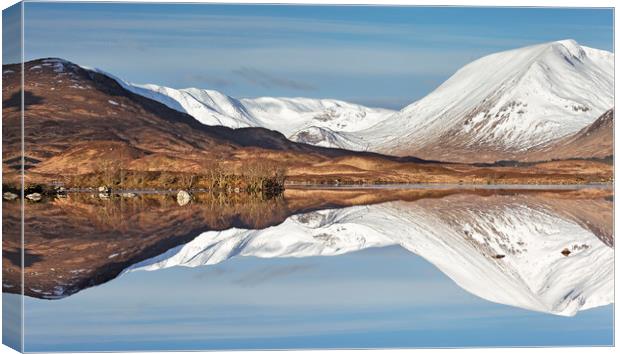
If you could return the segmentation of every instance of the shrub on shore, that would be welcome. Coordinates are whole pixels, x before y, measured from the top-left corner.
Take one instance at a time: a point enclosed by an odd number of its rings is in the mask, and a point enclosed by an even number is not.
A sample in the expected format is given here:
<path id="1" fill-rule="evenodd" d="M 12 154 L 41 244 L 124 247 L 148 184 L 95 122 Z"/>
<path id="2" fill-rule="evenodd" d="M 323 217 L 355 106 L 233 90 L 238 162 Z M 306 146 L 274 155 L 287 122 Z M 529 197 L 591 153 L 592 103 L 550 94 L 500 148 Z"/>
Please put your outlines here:
<path id="1" fill-rule="evenodd" d="M 200 173 L 165 171 L 138 171 L 121 169 L 118 165 L 110 164 L 103 165 L 94 172 L 86 174 L 68 176 L 63 179 L 66 188 L 95 188 L 99 186 L 105 186 L 115 189 L 189 189 L 203 189 L 228 193 L 238 192 L 263 193 L 274 195 L 282 193 L 286 176 L 286 169 L 274 163 L 264 162 L 254 162 L 244 165 L 236 171 L 230 168 L 226 168 L 221 164 L 214 163 L 206 164 Z"/>

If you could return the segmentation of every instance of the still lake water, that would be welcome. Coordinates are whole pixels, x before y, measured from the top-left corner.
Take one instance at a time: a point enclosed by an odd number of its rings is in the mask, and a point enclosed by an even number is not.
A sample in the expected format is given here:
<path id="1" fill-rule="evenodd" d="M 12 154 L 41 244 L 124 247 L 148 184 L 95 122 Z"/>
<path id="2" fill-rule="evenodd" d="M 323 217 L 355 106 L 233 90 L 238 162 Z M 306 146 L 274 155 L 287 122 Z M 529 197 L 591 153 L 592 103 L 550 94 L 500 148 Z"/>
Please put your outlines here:
<path id="1" fill-rule="evenodd" d="M 87 196 L 75 196 L 38 205 L 27 205 L 33 226 L 25 231 L 27 258 L 24 324 L 26 351 L 189 350 L 230 349 L 455 347 L 467 346 L 560 346 L 613 344 L 613 191 L 600 188 L 583 190 L 423 190 L 415 189 L 323 191 L 289 190 L 278 200 L 226 200 L 208 195 L 182 207 L 166 196 L 103 200 Z M 63 251 L 45 247 L 53 237 L 62 239 Z M 4 290 L 11 291 L 10 276 L 5 276 Z M 15 300 L 18 295 L 3 293 L 4 300 Z"/>

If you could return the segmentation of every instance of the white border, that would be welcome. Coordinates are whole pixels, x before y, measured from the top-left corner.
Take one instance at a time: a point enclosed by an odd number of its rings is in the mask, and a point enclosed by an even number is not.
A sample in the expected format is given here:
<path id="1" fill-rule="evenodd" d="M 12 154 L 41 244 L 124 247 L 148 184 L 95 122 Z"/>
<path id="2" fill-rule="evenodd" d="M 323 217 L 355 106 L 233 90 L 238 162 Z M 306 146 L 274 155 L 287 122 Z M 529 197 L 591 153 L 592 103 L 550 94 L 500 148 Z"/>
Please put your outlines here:
<path id="1" fill-rule="evenodd" d="M 530 7 L 597 8 L 615 8 L 614 0 L 565 0 L 561 1 L 553 0 L 505 0 L 501 1 L 483 0 L 453 0 L 449 1 L 427 0 L 387 0 L 383 1 L 377 0 L 290 0 L 279 1 L 251 0 L 207 0 L 203 1 L 199 0 L 130 0 L 126 1 L 118 0 L 25 0 L 25 2 L 69 2 L 78 3 L 82 2 L 101 3 L 121 3 L 125 2 L 144 3 L 200 3 L 247 4 L 283 4 L 334 5 L 365 5 L 388 6 L 392 5 L 417 6 L 468 6 L 501 7 Z M 18 2 L 15 0 L 3 0 L 3 9 Z"/>
<path id="2" fill-rule="evenodd" d="M 171 3 L 213 3 L 236 4 L 293 4 L 326 5 L 368 5 L 387 6 L 391 5 L 418 6 L 473 6 L 496 7 L 562 7 L 577 8 L 581 7 L 598 8 L 614 8 L 614 51 L 618 44 L 617 28 L 615 24 L 615 2 L 611 0 L 565 0 L 561 1 L 553 0 L 504 0 L 500 2 L 491 0 L 452 0 L 448 1 L 418 0 L 391 0 L 387 1 L 349 0 L 293 0 L 283 1 L 245 0 L 236 0 L 189 1 L 171 0 L 96 1 L 88 0 L 65 0 L 61 2 L 100 2 Z M 460 349 L 399 349 L 363 350 L 363 352 L 368 352 L 385 354 L 392 353 L 452 353 L 456 351 L 462 353 L 519 353 L 523 351 L 530 353 L 547 353 L 580 354 L 587 348 L 573 347 L 571 348 L 482 348 Z M 592 353 L 606 353 L 615 352 L 615 348 L 597 347 L 588 347 L 587 352 Z M 244 354 L 264 353 L 275 354 L 282 351 L 235 351 L 235 353 Z M 304 354 L 329 352 L 327 350 L 297 350 L 296 353 Z M 2 10 L 18 2 L 13 0 L 1 0 Z M 361 353 L 362 350 L 337 350 L 338 353 L 345 354 Z M 1 344 L 0 353 L 15 353 L 15 351 Z M 614 225 L 619 213 L 614 204 Z M 614 124 L 614 137 L 618 135 L 618 125 Z M 614 144 L 614 154 L 618 157 L 618 146 Z M 614 337 L 617 338 L 618 330 L 617 325 L 614 329 Z M 171 351 L 165 353 L 187 353 L 187 351 Z M 614 195 L 618 192 L 614 177 Z M 212 351 L 207 353 L 231 353 L 224 351 Z M 25 0 L 29 2 L 39 2 L 48 0 Z M 618 283 L 618 274 L 616 273 L 614 282 Z M 1 39 L 0 40 L 0 56 L 2 52 Z M 162 353 L 144 351 L 140 353 Z M 614 87 L 617 93 L 617 80 Z M 616 57 L 615 66 L 619 63 Z M 617 106 L 617 98 L 613 106 Z M 122 353 L 137 353 L 135 352 L 118 352 Z M 0 325 L 3 320 L 0 315 Z M 2 27 L 0 18 L 0 32 Z"/>

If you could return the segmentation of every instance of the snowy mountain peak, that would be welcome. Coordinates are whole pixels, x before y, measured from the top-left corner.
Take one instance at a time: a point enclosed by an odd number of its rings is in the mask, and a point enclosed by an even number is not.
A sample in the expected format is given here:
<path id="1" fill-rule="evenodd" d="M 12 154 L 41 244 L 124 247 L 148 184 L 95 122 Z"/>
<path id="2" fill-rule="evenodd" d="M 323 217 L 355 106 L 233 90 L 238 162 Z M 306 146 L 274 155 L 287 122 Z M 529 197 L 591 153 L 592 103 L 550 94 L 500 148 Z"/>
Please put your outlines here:
<path id="1" fill-rule="evenodd" d="M 582 47 L 573 40 L 562 40 L 516 49 L 488 55 L 464 66 L 433 92 L 382 122 L 364 132 L 373 147 L 382 152 L 401 154 L 427 150 L 433 145 L 437 148 L 458 150 L 465 148 L 517 152 L 548 143 L 578 131 L 592 122 L 613 105 L 613 53 Z M 383 141 L 373 140 L 373 136 L 381 136 Z M 403 132 L 389 135 L 388 132 Z"/>
<path id="2" fill-rule="evenodd" d="M 582 47 L 573 39 L 564 39 L 566 40 L 561 40 L 554 42 L 555 44 L 560 45 L 567 49 L 570 54 L 575 57 L 582 59 L 586 56 L 586 54 Z"/>
<path id="3" fill-rule="evenodd" d="M 150 84 L 142 85 L 126 84 L 126 88 L 135 93 L 142 95 L 160 102 L 174 109 L 187 113 L 191 115 L 202 123 L 208 125 L 222 125 L 234 128 L 257 126 L 252 116 L 238 99 L 226 95 L 218 91 L 194 88 L 181 89 L 177 89 Z"/>

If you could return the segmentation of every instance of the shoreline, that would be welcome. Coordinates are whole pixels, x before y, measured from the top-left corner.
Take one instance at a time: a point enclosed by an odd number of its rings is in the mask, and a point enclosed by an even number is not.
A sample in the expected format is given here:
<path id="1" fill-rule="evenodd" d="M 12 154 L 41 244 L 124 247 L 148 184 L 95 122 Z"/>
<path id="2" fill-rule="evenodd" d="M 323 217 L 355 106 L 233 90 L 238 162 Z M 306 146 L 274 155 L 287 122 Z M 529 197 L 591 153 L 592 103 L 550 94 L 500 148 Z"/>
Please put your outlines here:
<path id="1" fill-rule="evenodd" d="M 352 184 L 330 185 L 314 184 L 310 185 L 298 184 L 285 185 L 286 189 L 332 190 L 367 189 L 365 190 L 380 189 L 409 189 L 413 190 L 420 189 L 475 189 L 498 190 L 508 189 L 515 190 L 570 190 L 593 189 L 609 189 L 613 190 L 614 184 L 610 183 L 567 184 L 439 184 L 428 183 L 426 184 L 360 184 L 356 185 Z"/>
<path id="2" fill-rule="evenodd" d="M 611 190 L 615 189 L 613 183 L 564 184 L 456 184 L 436 183 L 414 184 L 406 183 L 400 184 L 397 183 L 393 184 L 286 184 L 284 190 L 389 190 L 505 190 L 583 190 L 588 189 Z M 169 189 L 165 189 L 145 188 L 147 189 L 112 189 L 102 194 L 113 195 L 129 194 L 142 195 L 174 195 L 181 191 L 186 191 L 190 193 L 244 194 L 254 194 L 244 190 L 234 191 L 216 190 L 201 188 L 195 189 L 189 188 Z M 103 193 L 95 188 L 68 188 L 61 191 L 51 190 L 44 194 L 65 194 L 76 193 L 83 194 L 92 193 L 96 194 Z"/>

